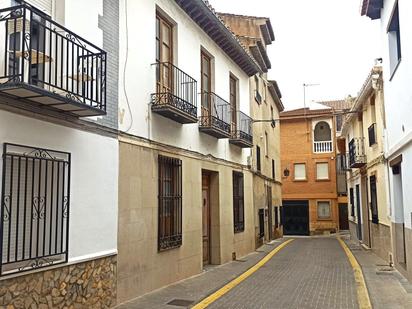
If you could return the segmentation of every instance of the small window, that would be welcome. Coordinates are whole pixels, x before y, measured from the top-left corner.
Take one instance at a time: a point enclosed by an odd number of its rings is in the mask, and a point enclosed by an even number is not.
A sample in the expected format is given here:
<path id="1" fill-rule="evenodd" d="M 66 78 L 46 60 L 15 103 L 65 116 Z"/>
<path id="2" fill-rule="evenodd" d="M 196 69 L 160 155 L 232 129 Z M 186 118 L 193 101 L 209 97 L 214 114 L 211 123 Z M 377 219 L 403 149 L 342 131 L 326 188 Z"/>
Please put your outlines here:
<path id="1" fill-rule="evenodd" d="M 158 226 L 158 250 L 162 251 L 178 247 L 182 245 L 182 161 L 178 159 L 169 157 L 159 156 L 158 161 L 159 184 L 158 191 Z"/>
<path id="2" fill-rule="evenodd" d="M 316 169 L 317 167 L 316 174 L 317 180 L 328 180 L 329 178 L 329 165 L 326 161 L 326 163 L 316 163 Z"/>
<path id="3" fill-rule="evenodd" d="M 322 201 L 317 203 L 317 208 L 318 218 L 321 219 L 330 219 L 331 215 L 331 213 L 330 202 L 324 201 Z"/>
<path id="4" fill-rule="evenodd" d="M 294 164 L 294 180 L 306 180 L 306 164 L 304 163 L 296 163 L 298 164 Z"/>
<path id="5" fill-rule="evenodd" d="M 354 217 L 355 217 L 355 211 L 354 196 L 354 189 L 352 188 L 350 188 L 350 198 L 351 212 L 351 216 Z"/>
<path id="6" fill-rule="evenodd" d="M 398 2 L 396 2 L 391 19 L 389 23 L 388 30 L 389 52 L 389 60 L 391 75 L 393 75 L 396 69 L 401 58 L 401 45 L 400 34 L 399 13 Z"/>
<path id="7" fill-rule="evenodd" d="M 371 204 L 371 208 L 372 218 L 372 222 L 377 224 L 379 223 L 378 212 L 377 195 L 376 176 L 371 176 L 370 179 L 370 184 Z"/>
<path id="8" fill-rule="evenodd" d="M 256 146 L 256 153 L 257 167 L 257 171 L 259 171 L 260 173 L 261 169 L 261 164 L 260 151 L 260 147 L 258 146 Z"/>
<path id="9" fill-rule="evenodd" d="M 274 181 L 276 177 L 275 170 L 275 160 L 272 159 L 272 178 Z"/>
<path id="10" fill-rule="evenodd" d="M 234 170 L 233 175 L 233 202 L 234 224 L 234 233 L 244 232 L 244 182 L 243 173 L 235 172 Z"/>

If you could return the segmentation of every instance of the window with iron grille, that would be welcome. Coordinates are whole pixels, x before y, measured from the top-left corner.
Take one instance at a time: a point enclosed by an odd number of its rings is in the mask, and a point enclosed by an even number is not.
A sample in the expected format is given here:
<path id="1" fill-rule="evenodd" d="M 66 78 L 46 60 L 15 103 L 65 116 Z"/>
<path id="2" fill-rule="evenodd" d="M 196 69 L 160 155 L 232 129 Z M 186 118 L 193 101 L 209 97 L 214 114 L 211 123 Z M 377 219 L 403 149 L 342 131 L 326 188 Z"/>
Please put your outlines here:
<path id="1" fill-rule="evenodd" d="M 233 201 L 234 223 L 234 232 L 236 233 L 244 231 L 244 180 L 243 173 L 235 172 L 234 170 L 233 175 Z"/>
<path id="2" fill-rule="evenodd" d="M 258 237 L 261 238 L 265 237 L 264 236 L 264 209 L 259 209 L 258 215 L 259 217 L 259 233 Z"/>
<path id="3" fill-rule="evenodd" d="M 355 212 L 354 197 L 354 189 L 352 188 L 350 188 L 350 198 L 351 212 L 351 216 L 353 217 L 355 216 Z"/>
<path id="4" fill-rule="evenodd" d="M 159 156 L 158 159 L 158 171 L 159 175 L 158 192 L 158 203 L 159 207 L 158 220 L 158 250 L 162 251 L 178 247 L 182 245 L 182 161 L 178 159 L 169 157 Z"/>
<path id="5" fill-rule="evenodd" d="M 370 176 L 370 184 L 371 204 L 371 208 L 372 218 L 372 222 L 378 224 L 379 222 L 378 214 L 377 195 L 376 176 Z"/>
<path id="6" fill-rule="evenodd" d="M 1 201 L 1 219 L 0 236 L 1 275 L 5 275 L 67 262 L 68 251 L 69 206 L 70 192 L 70 153 L 5 143 L 3 147 L 2 186 Z"/>
<path id="7" fill-rule="evenodd" d="M 256 153 L 257 167 L 257 171 L 259 171 L 260 173 L 261 169 L 261 164 L 260 151 L 260 147 L 258 146 L 256 146 Z"/>

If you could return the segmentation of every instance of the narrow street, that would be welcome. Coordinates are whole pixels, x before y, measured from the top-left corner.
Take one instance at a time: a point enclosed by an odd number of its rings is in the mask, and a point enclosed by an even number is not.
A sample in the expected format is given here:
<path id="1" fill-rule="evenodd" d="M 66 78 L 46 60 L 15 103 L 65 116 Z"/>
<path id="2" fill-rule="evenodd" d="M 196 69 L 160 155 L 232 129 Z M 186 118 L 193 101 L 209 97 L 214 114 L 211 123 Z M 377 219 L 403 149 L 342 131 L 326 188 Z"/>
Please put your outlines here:
<path id="1" fill-rule="evenodd" d="M 202 274 L 141 297 L 118 308 L 122 309 L 153 308 L 245 308 L 360 308 L 360 304 L 365 303 L 358 294 L 354 273 L 348 258 L 336 237 L 315 237 L 287 238 L 282 242 L 278 241 L 265 246 L 243 259 L 218 267 L 210 267 Z M 412 292 L 410 284 L 404 283 L 398 273 L 385 271 L 383 261 L 371 252 L 364 251 L 354 243 L 348 243 L 348 247 L 352 250 L 363 271 L 372 308 L 412 308 Z M 251 271 L 269 252 L 289 239 L 293 239 L 264 264 L 245 279 L 241 279 L 245 271 Z M 209 304 L 204 304 L 204 299 L 208 300 Z M 233 281 L 237 281 L 234 285 L 230 286 Z"/>
<path id="2" fill-rule="evenodd" d="M 357 308 L 356 289 L 353 273 L 347 257 L 335 238 L 303 238 L 294 240 L 251 276 L 210 306 L 212 308 Z"/>

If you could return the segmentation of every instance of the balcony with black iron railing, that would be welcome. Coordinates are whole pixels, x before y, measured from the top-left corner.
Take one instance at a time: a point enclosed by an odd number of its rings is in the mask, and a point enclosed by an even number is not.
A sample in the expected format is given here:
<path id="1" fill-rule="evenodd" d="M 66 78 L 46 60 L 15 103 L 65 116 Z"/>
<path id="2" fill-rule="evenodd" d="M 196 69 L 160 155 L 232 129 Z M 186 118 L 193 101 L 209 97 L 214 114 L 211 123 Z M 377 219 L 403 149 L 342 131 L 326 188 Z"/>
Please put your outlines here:
<path id="1" fill-rule="evenodd" d="M 74 115 L 79 117 L 86 116 L 106 115 L 106 52 L 62 26 L 34 7 L 25 4 L 8 8 L 0 9 L 0 94 L 9 97 L 40 107 Z"/>
<path id="2" fill-rule="evenodd" d="M 251 117 L 248 116 L 244 113 L 240 111 L 237 111 L 236 114 L 235 122 L 232 123 L 232 135 L 229 141 L 230 143 L 243 148 L 249 148 L 253 147 L 253 141 L 252 126 L 253 122 Z"/>
<path id="3" fill-rule="evenodd" d="M 364 143 L 364 138 L 353 138 L 349 143 L 349 167 L 352 168 L 360 168 L 364 166 L 367 162 L 366 161 L 366 157 Z"/>
<path id="4" fill-rule="evenodd" d="M 347 174 L 346 176 L 347 171 L 350 171 L 350 168 L 348 166 L 348 157 L 347 155 L 343 153 L 339 153 L 336 157 L 336 167 L 337 187 L 337 191 L 339 195 L 346 195 L 347 193 Z"/>
<path id="5" fill-rule="evenodd" d="M 199 119 L 199 129 L 200 131 L 215 137 L 218 138 L 231 138 L 231 107 L 229 103 L 214 93 L 212 92 L 206 92 L 201 94 L 202 100 L 201 115 Z"/>
<path id="6" fill-rule="evenodd" d="M 198 121 L 197 116 L 197 81 L 181 70 L 179 68 L 168 62 L 155 63 L 156 73 L 156 92 L 151 95 L 152 111 L 182 124 L 195 123 Z"/>

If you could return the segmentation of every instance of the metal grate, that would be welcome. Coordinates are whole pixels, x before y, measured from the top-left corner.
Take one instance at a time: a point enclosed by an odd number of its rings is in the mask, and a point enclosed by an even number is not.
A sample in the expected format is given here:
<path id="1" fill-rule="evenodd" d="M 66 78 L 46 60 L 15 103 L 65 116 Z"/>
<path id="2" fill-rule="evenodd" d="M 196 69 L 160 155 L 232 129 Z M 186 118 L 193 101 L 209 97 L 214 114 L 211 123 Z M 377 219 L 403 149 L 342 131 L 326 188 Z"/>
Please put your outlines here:
<path id="1" fill-rule="evenodd" d="M 161 251 L 182 246 L 182 161 L 178 159 L 169 157 L 159 156 L 158 160 L 159 172 L 159 189 L 158 201 L 159 205 L 158 224 L 158 250 Z"/>
<path id="2" fill-rule="evenodd" d="M 243 173 L 233 171 L 233 202 L 234 224 L 234 232 L 236 233 L 244 231 L 244 180 Z"/>
<path id="3" fill-rule="evenodd" d="M 1 264 L 0 275 L 15 273 L 59 263 L 66 262 L 68 254 L 69 198 L 70 164 L 70 154 L 61 152 L 12 144 L 4 144 L 1 205 L 1 219 L 0 235 L 1 244 L 0 248 Z"/>

